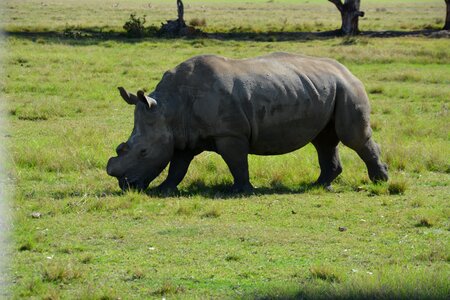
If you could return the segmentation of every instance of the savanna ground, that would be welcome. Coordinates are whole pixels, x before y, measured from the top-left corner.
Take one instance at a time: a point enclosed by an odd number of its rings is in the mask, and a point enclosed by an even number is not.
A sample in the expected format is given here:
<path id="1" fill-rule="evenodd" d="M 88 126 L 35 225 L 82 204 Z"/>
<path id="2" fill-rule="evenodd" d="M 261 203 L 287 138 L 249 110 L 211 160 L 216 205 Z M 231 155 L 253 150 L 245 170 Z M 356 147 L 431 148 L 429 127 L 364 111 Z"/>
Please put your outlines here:
<path id="1" fill-rule="evenodd" d="M 159 25 L 161 21 L 176 18 L 175 1 L 19 1 L 5 0 L 1 27 L 9 34 L 2 42 L 4 50 L 4 75 L 1 79 L 3 110 L 9 124 L 0 140 L 8 149 L 7 187 L 15 190 L 12 203 L 13 218 L 10 274 L 12 298 L 82 299 L 149 298 L 265 298 L 276 299 L 311 298 L 413 298 L 448 299 L 450 292 L 450 148 L 449 117 L 450 81 L 450 39 L 419 36 L 376 38 L 371 37 L 307 39 L 286 38 L 277 32 L 326 31 L 340 27 L 339 13 L 328 1 L 185 1 L 187 21 L 198 18 L 205 32 L 238 34 L 227 38 L 177 39 L 148 38 L 136 40 L 122 38 L 122 26 L 132 12 L 147 16 L 147 25 Z M 119 143 L 126 140 L 132 129 L 132 108 L 120 99 L 116 87 L 153 89 L 165 71 L 193 55 L 211 53 L 237 58 L 256 56 L 276 51 L 284 51 L 337 58 L 365 83 L 372 105 L 372 124 L 375 139 L 382 147 L 383 159 L 390 166 L 390 183 L 377 185 L 370 183 L 363 163 L 352 150 L 340 146 L 344 172 L 334 183 L 334 193 L 310 187 L 320 171 L 313 146 L 279 157 L 250 157 L 251 180 L 258 189 L 253 196 L 234 196 L 225 192 L 232 181 L 226 166 L 216 154 L 204 153 L 195 159 L 177 197 L 161 197 L 153 193 L 121 193 L 115 180 L 105 174 L 105 164 Z M 365 1 L 362 7 L 367 17 L 360 20 L 360 29 L 406 31 L 441 28 L 445 14 L 444 1 Z M 151 187 L 162 181 L 161 175 Z"/>

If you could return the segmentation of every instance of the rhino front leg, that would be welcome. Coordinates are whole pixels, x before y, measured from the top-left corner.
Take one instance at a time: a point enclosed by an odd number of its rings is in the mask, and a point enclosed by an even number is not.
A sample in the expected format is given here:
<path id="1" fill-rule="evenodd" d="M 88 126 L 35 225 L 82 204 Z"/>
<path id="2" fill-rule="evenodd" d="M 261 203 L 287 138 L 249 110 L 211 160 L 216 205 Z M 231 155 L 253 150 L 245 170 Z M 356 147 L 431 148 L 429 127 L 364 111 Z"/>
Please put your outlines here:
<path id="1" fill-rule="evenodd" d="M 169 172 L 168 170 L 168 175 L 164 182 L 159 185 L 157 189 L 163 193 L 178 193 L 177 185 L 182 181 L 186 174 L 189 166 L 191 162 L 195 155 L 192 151 L 175 151 L 170 163 Z"/>
<path id="2" fill-rule="evenodd" d="M 224 160 L 228 167 L 234 179 L 234 183 L 232 188 L 233 192 L 244 193 L 250 193 L 254 190 L 249 180 L 248 161 L 249 146 L 247 140 L 243 138 L 233 137 L 222 137 L 217 139 L 216 140 L 216 145 L 217 151 L 221 156 Z"/>

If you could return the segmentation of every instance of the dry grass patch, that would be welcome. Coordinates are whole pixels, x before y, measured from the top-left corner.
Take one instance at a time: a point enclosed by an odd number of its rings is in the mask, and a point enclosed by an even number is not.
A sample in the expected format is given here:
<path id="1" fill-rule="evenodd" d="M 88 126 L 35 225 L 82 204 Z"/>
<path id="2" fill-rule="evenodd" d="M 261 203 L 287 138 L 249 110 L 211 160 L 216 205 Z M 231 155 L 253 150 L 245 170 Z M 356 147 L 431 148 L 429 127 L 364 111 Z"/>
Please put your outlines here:
<path id="1" fill-rule="evenodd" d="M 423 199 L 415 199 L 411 201 L 411 206 L 414 208 L 418 208 L 424 206 L 424 202 Z"/>
<path id="2" fill-rule="evenodd" d="M 205 27 L 207 23 L 206 22 L 205 18 L 194 18 L 189 21 L 189 25 L 195 27 Z"/>
<path id="3" fill-rule="evenodd" d="M 44 267 L 42 275 L 42 279 L 44 282 L 67 283 L 82 276 L 82 273 L 80 269 L 74 267 L 70 264 L 65 264 L 58 262 L 54 262 Z"/>
<path id="4" fill-rule="evenodd" d="M 146 277 L 145 272 L 139 267 L 132 270 L 128 271 L 129 277 L 126 278 L 125 281 L 134 281 L 143 279 Z"/>
<path id="5" fill-rule="evenodd" d="M 153 296 L 161 296 L 174 295 L 179 293 L 183 293 L 185 290 L 185 288 L 179 285 L 175 285 L 174 283 L 167 281 L 163 283 L 160 288 L 157 289 L 150 293 Z"/>

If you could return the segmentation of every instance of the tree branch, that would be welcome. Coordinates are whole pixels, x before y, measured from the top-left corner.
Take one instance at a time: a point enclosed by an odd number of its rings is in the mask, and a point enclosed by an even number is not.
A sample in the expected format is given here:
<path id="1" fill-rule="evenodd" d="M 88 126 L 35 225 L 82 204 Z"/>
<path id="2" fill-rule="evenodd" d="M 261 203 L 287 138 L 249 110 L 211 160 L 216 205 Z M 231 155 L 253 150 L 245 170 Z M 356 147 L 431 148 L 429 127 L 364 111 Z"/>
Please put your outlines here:
<path id="1" fill-rule="evenodd" d="M 355 18 L 356 16 L 360 17 L 364 17 L 365 13 L 362 11 L 355 11 L 354 14 Z"/>
<path id="2" fill-rule="evenodd" d="M 341 0 L 329 0 L 327 1 L 334 3 L 332 4 L 336 4 L 335 5 L 340 12 L 344 11 L 343 10 L 343 4 Z"/>

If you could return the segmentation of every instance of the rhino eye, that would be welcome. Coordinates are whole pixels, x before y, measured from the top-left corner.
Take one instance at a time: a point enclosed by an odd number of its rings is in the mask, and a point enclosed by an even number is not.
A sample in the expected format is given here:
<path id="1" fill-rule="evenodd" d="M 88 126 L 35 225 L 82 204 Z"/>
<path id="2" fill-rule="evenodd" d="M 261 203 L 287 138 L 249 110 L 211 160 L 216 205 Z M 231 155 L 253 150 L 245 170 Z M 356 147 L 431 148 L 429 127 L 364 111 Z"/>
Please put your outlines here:
<path id="1" fill-rule="evenodd" d="M 121 155 L 128 151 L 129 149 L 129 145 L 128 147 L 127 143 L 121 143 L 116 149 L 116 153 L 119 155 Z"/>
<path id="2" fill-rule="evenodd" d="M 147 152 L 147 149 L 144 148 L 140 150 L 140 155 L 142 156 L 146 156 Z"/>

